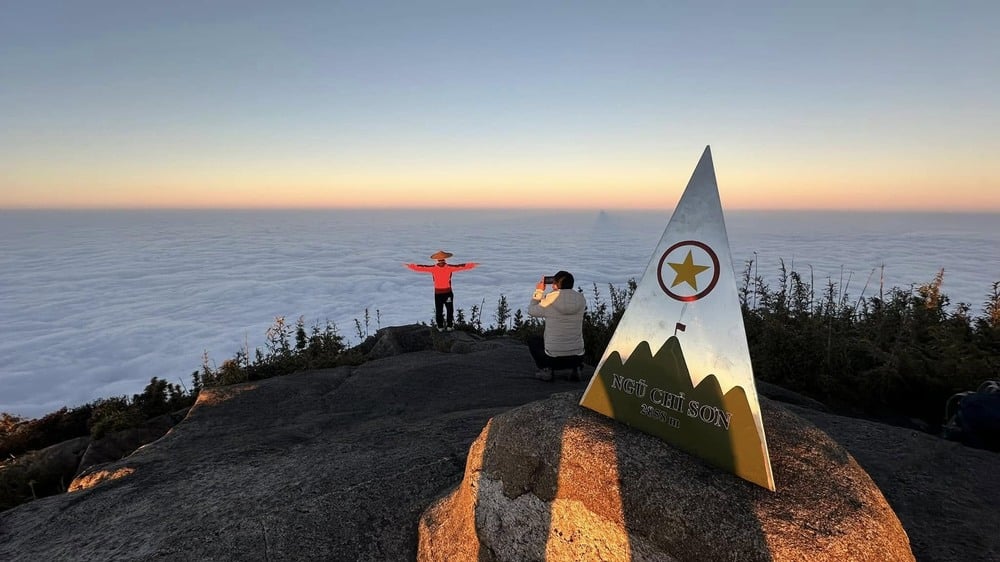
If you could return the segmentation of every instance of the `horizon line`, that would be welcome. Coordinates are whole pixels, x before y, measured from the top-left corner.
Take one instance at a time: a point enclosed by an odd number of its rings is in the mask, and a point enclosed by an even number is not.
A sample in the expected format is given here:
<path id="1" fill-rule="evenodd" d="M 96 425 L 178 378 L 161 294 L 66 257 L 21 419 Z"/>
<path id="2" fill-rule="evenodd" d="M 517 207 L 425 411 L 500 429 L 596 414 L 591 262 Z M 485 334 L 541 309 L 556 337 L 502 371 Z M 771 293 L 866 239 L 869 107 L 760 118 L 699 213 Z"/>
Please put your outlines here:
<path id="1" fill-rule="evenodd" d="M 421 206 L 30 206 L 0 207 L 0 212 L 146 212 L 167 211 L 172 212 L 227 211 L 231 212 L 306 211 L 342 211 L 455 212 L 479 211 L 529 212 L 642 212 L 673 211 L 675 207 L 551 207 L 493 206 Z M 1000 208 L 939 208 L 935 209 L 921 208 L 866 208 L 844 207 L 743 207 L 733 206 L 723 210 L 742 212 L 803 212 L 856 213 L 879 214 L 889 213 L 902 214 L 1000 214 Z"/>

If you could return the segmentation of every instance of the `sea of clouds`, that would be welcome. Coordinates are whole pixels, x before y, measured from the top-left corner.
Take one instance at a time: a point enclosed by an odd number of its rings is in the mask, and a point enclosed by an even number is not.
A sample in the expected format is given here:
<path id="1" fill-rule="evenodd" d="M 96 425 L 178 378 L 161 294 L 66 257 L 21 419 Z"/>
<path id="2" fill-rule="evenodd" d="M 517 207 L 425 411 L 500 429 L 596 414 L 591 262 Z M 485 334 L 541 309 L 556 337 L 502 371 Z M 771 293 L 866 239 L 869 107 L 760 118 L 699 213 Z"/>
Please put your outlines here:
<path id="1" fill-rule="evenodd" d="M 190 386 L 190 374 L 201 366 L 203 352 L 219 364 L 245 345 L 263 348 L 265 332 L 278 315 L 293 323 L 301 315 L 308 326 L 332 321 L 351 344 L 359 341 L 356 319 L 364 332 L 373 333 L 379 327 L 432 321 L 433 307 L 431 277 L 405 269 L 404 262 L 432 263 L 428 256 L 440 248 L 454 253 L 451 263 L 478 261 L 481 267 L 454 275 L 457 308 L 482 307 L 484 324 L 492 323 L 498 299 L 505 294 L 512 309 L 525 308 L 537 279 L 561 269 L 572 271 L 589 297 L 595 284 L 602 292 L 642 276 L 670 216 L 669 209 L 649 212 L 425 211 L 2 211 L 0 222 L 0 411 L 33 418 L 100 398 L 138 393 L 154 377 Z M 758 273 L 773 283 L 781 260 L 815 282 L 818 294 L 828 280 L 846 288 L 852 299 L 878 294 L 879 284 L 905 287 L 930 281 L 941 267 L 945 270 L 944 290 L 953 303 L 967 302 L 978 315 L 993 283 L 1000 280 L 1000 214 L 741 212 L 727 212 L 726 220 L 737 281 L 747 260 L 756 260 Z"/>

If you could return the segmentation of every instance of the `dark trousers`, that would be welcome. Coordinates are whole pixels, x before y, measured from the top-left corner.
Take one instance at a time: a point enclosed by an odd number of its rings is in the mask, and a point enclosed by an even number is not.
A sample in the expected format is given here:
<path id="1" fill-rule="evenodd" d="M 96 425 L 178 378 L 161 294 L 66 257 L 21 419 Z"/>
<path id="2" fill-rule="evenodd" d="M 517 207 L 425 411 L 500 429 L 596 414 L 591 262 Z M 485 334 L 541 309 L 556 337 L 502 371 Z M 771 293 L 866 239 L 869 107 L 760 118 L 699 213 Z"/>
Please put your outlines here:
<path id="1" fill-rule="evenodd" d="M 544 340 L 542 336 L 530 336 L 527 340 L 529 351 L 536 365 L 540 369 L 570 369 L 578 367 L 583 364 L 583 355 L 558 357 L 549 356 L 545 351 L 544 344 Z"/>
<path id="2" fill-rule="evenodd" d="M 447 315 L 447 326 L 454 326 L 454 321 L 453 317 L 454 311 L 454 297 L 453 292 L 449 290 L 448 292 L 435 293 L 435 315 L 437 327 L 442 328 L 446 327 L 445 320 L 445 310 Z"/>

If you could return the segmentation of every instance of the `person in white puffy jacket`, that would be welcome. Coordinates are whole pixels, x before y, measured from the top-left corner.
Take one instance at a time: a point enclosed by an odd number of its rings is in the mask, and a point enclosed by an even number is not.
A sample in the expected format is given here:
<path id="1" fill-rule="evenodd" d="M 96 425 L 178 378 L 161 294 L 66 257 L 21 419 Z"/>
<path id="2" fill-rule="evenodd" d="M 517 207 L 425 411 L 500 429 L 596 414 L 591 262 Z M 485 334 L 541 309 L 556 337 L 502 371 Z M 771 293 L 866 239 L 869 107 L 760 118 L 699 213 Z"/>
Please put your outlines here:
<path id="1" fill-rule="evenodd" d="M 583 319 L 587 304 L 584 295 L 574 289 L 574 276 L 568 272 L 560 271 L 549 279 L 544 278 L 537 285 L 528 308 L 528 314 L 533 317 L 544 318 L 544 336 L 529 338 L 527 343 L 532 356 L 539 370 L 537 376 L 545 380 L 553 380 L 553 369 L 563 367 L 572 369 L 571 379 L 579 381 L 580 375 L 579 367 L 582 363 L 585 347 L 582 331 Z M 546 293 L 547 281 L 551 281 L 551 291 Z"/>

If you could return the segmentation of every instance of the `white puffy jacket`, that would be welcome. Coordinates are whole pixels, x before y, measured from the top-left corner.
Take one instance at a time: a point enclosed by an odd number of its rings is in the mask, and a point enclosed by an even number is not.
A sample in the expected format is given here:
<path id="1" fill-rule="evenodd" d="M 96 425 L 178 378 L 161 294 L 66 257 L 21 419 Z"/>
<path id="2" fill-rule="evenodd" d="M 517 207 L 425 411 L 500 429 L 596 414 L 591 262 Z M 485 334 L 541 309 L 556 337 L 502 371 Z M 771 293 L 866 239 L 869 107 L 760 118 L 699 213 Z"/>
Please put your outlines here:
<path id="1" fill-rule="evenodd" d="M 544 336 L 545 350 L 546 354 L 553 357 L 581 355 L 586 351 L 582 333 L 583 316 L 586 309 L 586 299 L 581 292 L 571 289 L 553 290 L 546 295 L 537 290 L 528 307 L 528 315 L 545 319 Z"/>

